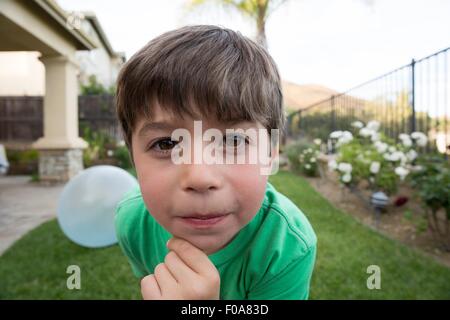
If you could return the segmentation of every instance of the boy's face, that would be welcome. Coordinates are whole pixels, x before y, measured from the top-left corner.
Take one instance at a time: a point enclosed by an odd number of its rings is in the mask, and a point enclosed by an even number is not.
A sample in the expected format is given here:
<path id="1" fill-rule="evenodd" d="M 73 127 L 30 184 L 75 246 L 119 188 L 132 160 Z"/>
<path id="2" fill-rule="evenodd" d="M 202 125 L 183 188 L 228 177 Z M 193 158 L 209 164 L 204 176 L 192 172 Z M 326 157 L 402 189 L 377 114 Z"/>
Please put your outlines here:
<path id="1" fill-rule="evenodd" d="M 170 138 L 174 129 L 183 128 L 188 130 L 192 138 L 192 145 L 203 138 L 194 135 L 194 119 L 180 119 L 172 117 L 156 104 L 151 121 L 143 119 L 137 122 L 132 138 L 132 150 L 138 179 L 145 204 L 152 216 L 169 232 L 174 236 L 185 239 L 208 254 L 212 254 L 227 245 L 233 238 L 254 216 L 260 209 L 264 197 L 268 175 L 261 175 L 261 166 L 258 162 L 241 164 L 208 164 L 203 161 L 199 164 L 194 164 L 193 158 L 190 164 L 178 164 L 172 160 L 171 154 L 174 144 Z M 207 119 L 201 119 L 203 132 L 211 127 L 221 130 L 225 137 L 225 129 L 265 129 L 259 122 L 242 122 L 231 125 Z M 242 136 L 233 135 L 232 146 L 239 145 L 233 152 L 249 152 L 259 147 L 255 140 L 247 143 Z M 212 142 L 200 142 L 204 148 Z"/>

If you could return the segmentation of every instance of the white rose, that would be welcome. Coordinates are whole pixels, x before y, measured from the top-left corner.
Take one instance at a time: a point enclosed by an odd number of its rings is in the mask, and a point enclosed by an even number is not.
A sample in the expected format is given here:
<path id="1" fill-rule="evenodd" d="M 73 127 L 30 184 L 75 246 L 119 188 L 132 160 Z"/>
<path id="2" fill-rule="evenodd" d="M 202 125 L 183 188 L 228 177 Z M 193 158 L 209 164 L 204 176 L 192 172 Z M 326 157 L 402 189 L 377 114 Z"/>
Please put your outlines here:
<path id="1" fill-rule="evenodd" d="M 310 164 L 306 164 L 305 167 L 307 170 L 311 169 L 311 165 Z"/>
<path id="2" fill-rule="evenodd" d="M 310 160 L 311 163 L 315 163 L 316 162 L 316 158 L 312 157 Z"/>
<path id="3" fill-rule="evenodd" d="M 373 133 L 374 132 L 366 127 L 361 129 L 360 128 L 359 135 L 361 135 L 363 137 L 367 137 L 372 136 Z"/>
<path id="4" fill-rule="evenodd" d="M 411 135 L 411 136 L 416 142 L 418 146 L 422 147 L 426 146 L 427 142 L 428 142 L 428 138 L 427 137 L 424 133 L 420 132 L 413 132 Z"/>
<path id="5" fill-rule="evenodd" d="M 409 170 L 403 167 L 396 167 L 395 169 L 395 173 L 399 176 L 401 180 L 404 180 L 407 175 L 409 174 Z"/>
<path id="6" fill-rule="evenodd" d="M 335 139 L 337 139 L 341 137 L 342 135 L 342 131 L 335 131 L 330 133 L 330 138 Z"/>
<path id="7" fill-rule="evenodd" d="M 350 173 L 352 170 L 352 165 L 348 163 L 342 162 L 338 164 L 338 170 L 344 173 Z"/>
<path id="8" fill-rule="evenodd" d="M 416 131 L 416 132 L 411 133 L 411 138 L 415 139 L 416 140 L 427 136 L 422 132 L 420 132 Z"/>
<path id="9" fill-rule="evenodd" d="M 377 174 L 379 172 L 380 168 L 380 162 L 372 162 L 370 168 L 370 172 L 373 174 Z"/>
<path id="10" fill-rule="evenodd" d="M 345 173 L 342 177 L 342 181 L 345 183 L 349 183 L 351 181 L 352 177 L 350 173 Z"/>
<path id="11" fill-rule="evenodd" d="M 321 139 L 317 139 L 319 138 L 313 140 L 314 144 L 319 145 L 321 145 L 322 142 Z"/>
<path id="12" fill-rule="evenodd" d="M 380 127 L 380 123 L 378 121 L 372 120 L 373 121 L 369 121 L 366 127 L 367 128 L 371 130 L 372 131 L 378 131 Z"/>
<path id="13" fill-rule="evenodd" d="M 364 125 L 361 121 L 355 121 L 350 125 L 353 127 L 361 129 Z"/>
<path id="14" fill-rule="evenodd" d="M 408 138 L 409 139 L 402 140 L 402 144 L 406 147 L 407 147 L 407 148 L 412 146 L 412 140 Z"/>
<path id="15" fill-rule="evenodd" d="M 428 141 L 426 137 L 423 139 L 418 139 L 416 142 L 419 147 L 424 147 L 426 146 Z"/>
<path id="16" fill-rule="evenodd" d="M 373 132 L 371 137 L 371 141 L 374 142 L 379 141 L 380 139 L 380 134 L 377 132 Z"/>
<path id="17" fill-rule="evenodd" d="M 336 144 L 338 147 L 344 144 L 351 142 L 353 140 L 353 136 L 351 132 L 347 131 L 343 131 L 342 134 L 338 140 L 337 144 Z"/>
<path id="18" fill-rule="evenodd" d="M 376 141 L 374 145 L 378 152 L 380 153 L 384 153 L 388 149 L 388 145 L 385 143 L 380 141 Z"/>
<path id="19" fill-rule="evenodd" d="M 403 145 L 406 147 L 411 147 L 413 143 L 412 144 L 412 140 L 411 140 L 408 135 L 407 138 L 405 138 L 401 140 Z"/>
<path id="20" fill-rule="evenodd" d="M 328 166 L 330 170 L 336 170 L 338 165 L 337 166 L 337 162 L 335 160 L 331 160 L 328 162 Z"/>
<path id="21" fill-rule="evenodd" d="M 392 156 L 394 160 L 392 161 L 406 160 L 406 157 L 404 153 L 400 151 L 394 151 L 396 152 L 392 153 Z"/>
<path id="22" fill-rule="evenodd" d="M 408 151 L 406 155 L 409 161 L 410 159 L 411 163 L 413 161 L 417 158 L 418 155 L 416 151 L 412 149 Z"/>

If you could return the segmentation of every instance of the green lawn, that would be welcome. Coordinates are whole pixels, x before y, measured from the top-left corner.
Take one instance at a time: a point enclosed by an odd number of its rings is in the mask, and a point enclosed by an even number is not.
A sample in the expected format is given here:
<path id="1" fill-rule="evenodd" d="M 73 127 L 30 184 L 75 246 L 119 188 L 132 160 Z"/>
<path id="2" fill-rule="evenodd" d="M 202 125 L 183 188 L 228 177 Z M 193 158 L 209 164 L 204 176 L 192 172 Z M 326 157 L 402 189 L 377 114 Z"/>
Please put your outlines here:
<path id="1" fill-rule="evenodd" d="M 311 287 L 310 299 L 450 299 L 450 269 L 437 264 L 432 259 L 380 235 L 359 223 L 350 216 L 336 209 L 310 187 L 304 179 L 287 172 L 281 172 L 270 178 L 274 185 L 291 199 L 303 210 L 310 220 L 318 236 L 318 256 Z M 85 249 L 70 242 L 61 232 L 56 221 L 51 221 L 30 232 L 0 257 L 0 299 L 47 299 L 51 298 L 76 299 L 105 299 L 140 298 L 138 283 L 132 274 L 125 258 L 117 246 L 101 249 Z M 67 290 L 66 285 L 66 267 L 73 264 L 81 267 L 81 290 Z M 378 265 L 381 269 L 381 290 L 369 290 L 366 286 L 367 275 L 366 268 L 370 265 Z"/>

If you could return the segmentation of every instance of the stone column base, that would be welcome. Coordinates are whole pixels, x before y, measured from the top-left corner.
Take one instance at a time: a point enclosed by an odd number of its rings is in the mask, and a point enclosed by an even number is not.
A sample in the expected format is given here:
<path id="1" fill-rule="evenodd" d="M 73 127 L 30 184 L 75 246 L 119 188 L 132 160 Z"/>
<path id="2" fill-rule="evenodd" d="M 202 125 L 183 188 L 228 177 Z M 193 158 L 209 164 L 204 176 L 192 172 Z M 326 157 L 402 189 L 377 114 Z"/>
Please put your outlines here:
<path id="1" fill-rule="evenodd" d="M 78 173 L 83 170 L 83 153 L 81 149 L 58 149 L 54 150 L 39 150 L 39 179 L 43 182 L 65 182 L 67 181 Z"/>

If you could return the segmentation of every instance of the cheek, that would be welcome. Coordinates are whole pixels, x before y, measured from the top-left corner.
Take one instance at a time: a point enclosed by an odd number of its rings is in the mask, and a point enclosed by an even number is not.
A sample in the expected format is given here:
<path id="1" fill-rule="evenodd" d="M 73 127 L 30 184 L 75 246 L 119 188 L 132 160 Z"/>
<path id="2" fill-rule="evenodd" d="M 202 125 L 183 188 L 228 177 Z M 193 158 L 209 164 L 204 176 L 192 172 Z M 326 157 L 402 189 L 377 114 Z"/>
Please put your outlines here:
<path id="1" fill-rule="evenodd" d="M 136 172 L 142 195 L 147 209 L 158 219 L 158 214 L 166 211 L 166 206 L 170 203 L 171 199 L 172 182 L 173 170 L 170 170 L 170 165 L 166 165 L 163 161 L 155 161 L 154 159 L 150 159 L 144 155 L 138 155 L 135 159 Z"/>
<path id="2" fill-rule="evenodd" d="M 247 220 L 253 216 L 260 208 L 265 195 L 266 186 L 269 176 L 260 174 L 260 167 L 255 165 L 235 165 L 229 177 L 229 180 L 232 185 L 235 194 L 239 199 L 242 209 L 243 219 Z"/>

